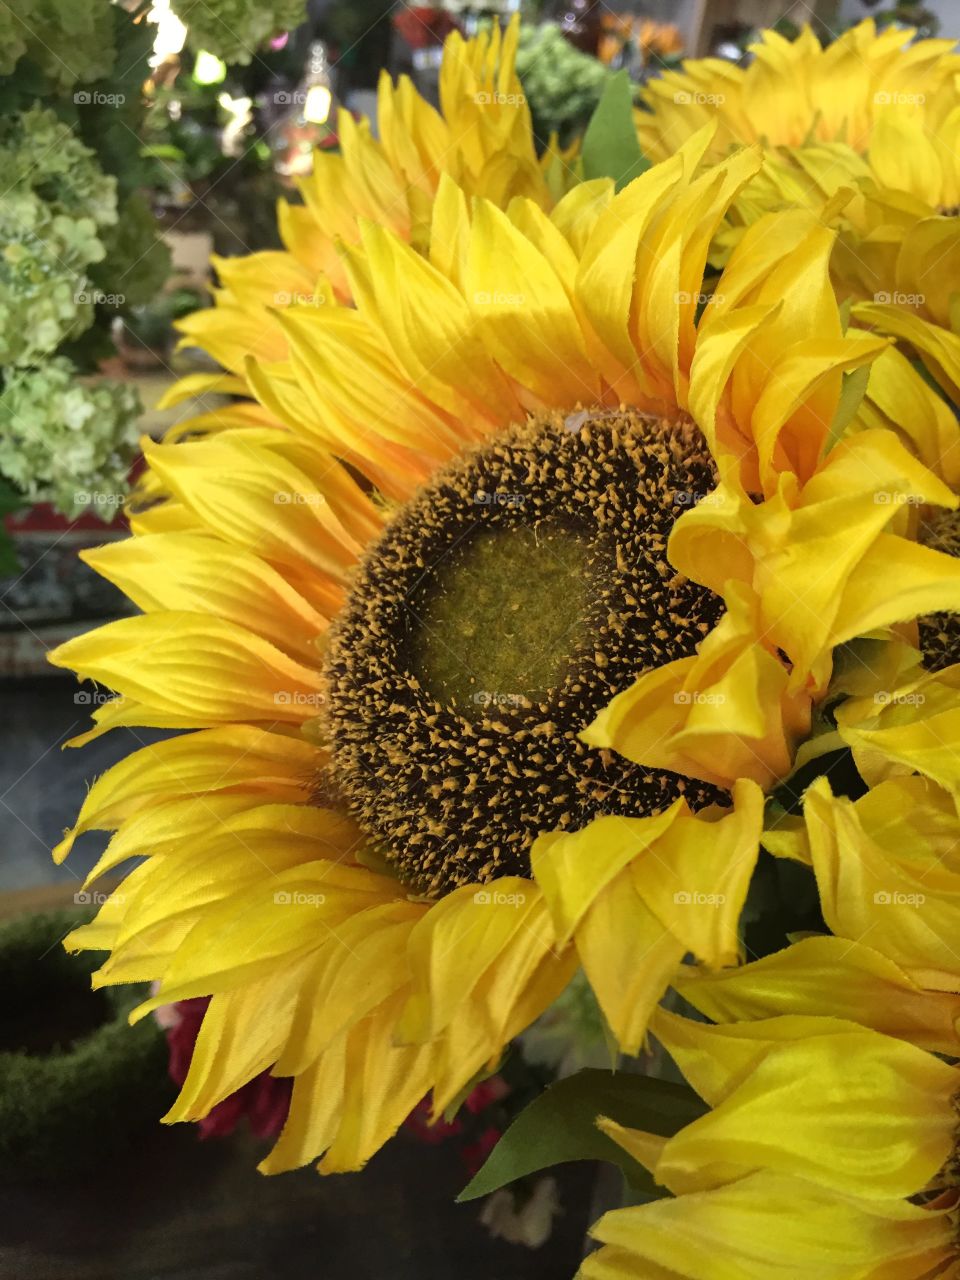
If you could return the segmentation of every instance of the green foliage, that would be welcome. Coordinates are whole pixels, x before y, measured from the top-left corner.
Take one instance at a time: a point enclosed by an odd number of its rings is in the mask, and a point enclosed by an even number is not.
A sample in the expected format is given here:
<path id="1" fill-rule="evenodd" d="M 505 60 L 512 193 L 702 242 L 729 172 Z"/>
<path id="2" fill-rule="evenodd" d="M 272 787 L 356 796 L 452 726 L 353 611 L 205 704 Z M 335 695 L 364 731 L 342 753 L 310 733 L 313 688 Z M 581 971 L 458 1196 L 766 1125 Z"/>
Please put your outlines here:
<path id="1" fill-rule="evenodd" d="M 543 145 L 552 133 L 557 133 L 565 143 L 579 132 L 599 102 L 610 73 L 603 64 L 573 47 L 563 36 L 558 26 L 548 23 L 537 26 L 525 25 L 521 27 L 516 64 L 516 69 L 533 118 L 535 133 Z"/>
<path id="2" fill-rule="evenodd" d="M 633 119 L 633 96 L 627 71 L 620 71 L 607 80 L 602 97 L 591 119 L 583 140 L 582 153 L 584 178 L 588 180 L 604 177 L 614 178 L 618 190 L 650 167 L 640 148 Z"/>
<path id="3" fill-rule="evenodd" d="M 321 18 L 325 38 L 332 39 L 343 51 L 344 58 L 348 57 L 354 49 L 379 23 L 392 14 L 396 7 L 394 0 L 332 0 L 323 11 Z"/>
<path id="4" fill-rule="evenodd" d="M 117 225 L 104 235 L 105 258 L 90 269 L 91 279 L 103 294 L 113 294 L 124 301 L 117 303 L 117 309 L 122 310 L 145 305 L 157 296 L 170 272 L 171 256 L 167 245 L 156 236 L 156 224 L 152 211 L 142 195 L 134 193 L 122 204 Z"/>
<path id="5" fill-rule="evenodd" d="M 23 20 L 10 5 L 0 5 L 0 75 L 7 76 L 11 74 L 20 59 L 27 51 L 26 35 L 28 30 Z"/>
<path id="6" fill-rule="evenodd" d="M 22 0 L 0 7 L 0 169 L 4 176 L 0 219 L 0 476 L 22 499 L 51 501 L 67 516 L 91 507 L 107 521 L 118 512 L 136 442 L 137 393 L 107 380 L 88 385 L 77 379 L 114 351 L 109 327 L 118 311 L 142 304 L 158 292 L 169 270 L 169 253 L 158 236 L 147 202 L 136 192 L 150 171 L 140 152 L 144 109 L 142 90 L 154 29 L 111 0 Z M 0 547 L 3 567 L 9 572 L 11 556 Z"/>
<path id="7" fill-rule="evenodd" d="M 259 47 L 274 35 L 299 26 L 306 18 L 305 0 L 172 0 L 171 7 L 188 29 L 188 39 L 193 49 L 209 51 L 228 63 L 244 65 L 250 62 Z"/>
<path id="8" fill-rule="evenodd" d="M 31 501 L 50 501 L 65 515 L 72 516 L 91 509 L 107 522 L 116 516 L 127 487 L 127 474 L 136 452 L 138 438 L 137 417 L 141 408 L 135 387 L 102 379 L 88 384 L 77 380 L 75 367 L 65 358 L 57 357 L 30 371 L 5 371 L 6 384 L 0 396 L 0 473 Z"/>
<path id="9" fill-rule="evenodd" d="M 63 912 L 17 918 L 0 929 L 0 1177 L 16 1181 L 67 1174 L 100 1163 L 133 1143 L 145 1128 L 159 1120 L 172 1091 L 166 1072 L 167 1053 L 163 1037 L 151 1018 L 129 1028 L 126 1014 L 146 993 L 138 987 L 91 994 L 89 976 L 98 963 L 97 955 L 69 956 L 60 945 L 65 934 L 79 922 L 76 913 Z"/>
<path id="10" fill-rule="evenodd" d="M 21 509 L 24 504 L 22 496 L 0 475 L 0 578 L 10 576 L 18 572 L 21 566 L 13 540 L 6 528 L 5 517 Z"/>
<path id="11" fill-rule="evenodd" d="M 613 1067 L 617 1052 L 614 1040 L 589 981 L 581 969 L 575 975 L 564 991 L 519 1039 L 520 1052 L 529 1063 L 548 1069 L 552 1077 L 567 1076 L 586 1067 Z"/>
<path id="12" fill-rule="evenodd" d="M 96 234 L 96 225 L 89 219 L 73 219 L 52 215 L 47 205 L 30 193 L 9 192 L 0 204 L 0 364 L 27 365 L 46 358 L 62 340 L 77 336 L 92 323 L 93 312 L 87 292 L 86 268 L 104 253 Z"/>
<path id="13" fill-rule="evenodd" d="M 37 105 L 0 124 L 0 162 L 6 186 L 32 191 L 48 204 L 52 212 L 78 218 L 89 218 L 99 228 L 114 224 L 117 219 L 116 181 L 103 172 L 92 149 L 86 146 L 51 110 Z"/>
<path id="14" fill-rule="evenodd" d="M 107 75 L 115 62 L 114 21 L 108 4 L 95 2 L 79 3 L 75 0 L 16 0 L 12 4 L 0 6 L 0 74 L 11 75 L 24 55 L 59 92 L 71 88 L 76 84 L 93 81 Z"/>
<path id="15" fill-rule="evenodd" d="M 636 1195 L 653 1197 L 661 1193 L 648 1174 L 625 1151 L 595 1125 L 598 1116 L 605 1116 L 623 1124 L 662 1136 L 670 1136 L 705 1113 L 706 1107 L 689 1087 L 634 1074 L 588 1069 L 556 1082 L 530 1104 L 513 1123 L 458 1199 L 464 1201 L 484 1196 L 521 1177 L 563 1162 L 585 1159 L 602 1160 L 619 1166 Z"/>

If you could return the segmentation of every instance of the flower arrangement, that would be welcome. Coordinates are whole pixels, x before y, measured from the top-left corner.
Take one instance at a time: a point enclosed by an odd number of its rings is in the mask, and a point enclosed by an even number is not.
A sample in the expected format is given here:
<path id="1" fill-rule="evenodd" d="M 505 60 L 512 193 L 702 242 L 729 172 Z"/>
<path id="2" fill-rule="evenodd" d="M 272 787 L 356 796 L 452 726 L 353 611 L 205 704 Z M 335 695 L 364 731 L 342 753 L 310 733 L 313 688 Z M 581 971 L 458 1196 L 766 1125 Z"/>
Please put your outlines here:
<path id="1" fill-rule="evenodd" d="M 6 109 L 0 132 L 0 158 L 6 178 L 0 209 L 0 502 L 5 513 L 31 503 L 50 502 L 65 517 L 91 512 L 111 521 L 120 510 L 136 448 L 139 399 L 129 386 L 98 377 L 99 363 L 114 352 L 110 331 L 114 319 L 159 289 L 169 269 L 169 256 L 139 188 L 144 172 L 137 133 L 143 118 L 142 89 L 149 52 L 149 31 L 121 7 L 104 1 L 79 7 L 50 0 L 28 0 L 0 18 L 13 20 L 17 33 L 6 43 L 0 88 Z M 0 534 L 0 560 L 6 573 L 17 566 L 8 535 Z"/>
<path id="2" fill-rule="evenodd" d="M 938 151 L 960 109 L 953 47 L 864 24 L 824 51 L 808 32 L 792 45 L 768 33 L 747 70 L 694 61 L 650 86 L 638 127 L 624 81 L 612 76 L 581 143 L 538 158 L 517 67 L 518 26 L 445 45 L 439 116 L 406 83 L 380 85 L 381 139 L 343 118 L 343 154 L 321 157 L 303 207 L 281 210 L 285 251 L 223 265 L 217 308 L 183 325 L 226 369 L 203 385 L 229 386 L 238 401 L 153 445 L 131 506 L 132 537 L 87 557 L 144 610 L 61 645 L 50 660 L 117 691 L 74 746 L 125 725 L 184 731 L 131 754 L 94 784 L 55 858 L 91 828 L 115 833 L 92 878 L 141 853 L 117 896 L 66 945 L 107 952 L 97 983 L 158 982 L 134 1018 L 175 1001 L 209 998 L 172 1120 L 198 1121 L 265 1072 L 290 1084 L 289 1110 L 263 1173 L 315 1164 L 323 1174 L 357 1171 L 413 1113 L 437 1123 L 534 1027 L 534 1045 L 564 1012 L 597 1028 L 578 998 L 587 986 L 614 1069 L 590 1064 L 546 1088 L 501 1136 L 463 1196 L 488 1194 L 567 1159 L 603 1158 L 624 1171 L 631 1202 L 599 1219 L 582 1277 L 842 1280 L 946 1276 L 957 1268 L 960 963 L 957 959 L 960 719 L 960 343 L 940 262 L 956 252 L 947 158 Z M 869 249 L 900 284 L 927 275 L 924 300 L 858 300 L 843 266 L 844 245 Z M 926 204 L 913 192 L 909 145 L 923 138 L 942 161 Z M 642 1072 L 653 1038 L 685 1083 Z M 805 148 L 849 162 L 835 188 Z M 798 165 L 821 189 L 782 185 L 783 164 Z M 537 1233 L 556 1207 L 546 1183 L 536 1192 Z M 882 137 L 903 165 L 876 168 Z M 930 103 L 902 101 L 922 81 Z M 887 210 L 879 235 L 864 208 Z"/>

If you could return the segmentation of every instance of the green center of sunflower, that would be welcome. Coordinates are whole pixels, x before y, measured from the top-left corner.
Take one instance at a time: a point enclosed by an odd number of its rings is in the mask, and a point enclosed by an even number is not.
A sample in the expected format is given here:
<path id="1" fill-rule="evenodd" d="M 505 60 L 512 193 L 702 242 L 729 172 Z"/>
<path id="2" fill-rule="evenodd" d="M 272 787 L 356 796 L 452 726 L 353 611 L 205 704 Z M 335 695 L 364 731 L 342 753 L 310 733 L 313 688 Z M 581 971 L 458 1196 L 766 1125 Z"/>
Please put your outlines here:
<path id="1" fill-rule="evenodd" d="M 691 654 L 722 611 L 719 599 L 675 572 L 666 557 L 666 541 L 677 517 L 717 482 L 706 444 L 695 428 L 626 412 L 540 416 L 456 460 L 400 510 L 362 562 L 348 599 L 332 630 L 325 667 L 329 687 L 325 712 L 334 784 L 360 823 L 411 887 L 428 894 L 504 874 L 529 874 L 529 849 L 540 831 L 581 828 L 600 814 L 646 815 L 663 809 L 683 794 L 695 808 L 718 799 L 716 790 L 666 771 L 651 770 L 580 742 L 579 732 L 643 671 Z"/>
<path id="2" fill-rule="evenodd" d="M 419 619 L 415 643 L 410 646 L 410 666 L 423 687 L 440 701 L 459 706 L 469 715 L 472 706 L 515 705 L 541 701 L 562 682 L 570 667 L 571 651 L 582 641 L 591 602 L 596 593 L 597 551 L 583 534 L 546 521 L 534 529 L 516 524 L 491 528 L 481 524 L 445 555 L 409 599 L 413 616 Z M 479 505 L 488 500 L 481 492 Z"/>

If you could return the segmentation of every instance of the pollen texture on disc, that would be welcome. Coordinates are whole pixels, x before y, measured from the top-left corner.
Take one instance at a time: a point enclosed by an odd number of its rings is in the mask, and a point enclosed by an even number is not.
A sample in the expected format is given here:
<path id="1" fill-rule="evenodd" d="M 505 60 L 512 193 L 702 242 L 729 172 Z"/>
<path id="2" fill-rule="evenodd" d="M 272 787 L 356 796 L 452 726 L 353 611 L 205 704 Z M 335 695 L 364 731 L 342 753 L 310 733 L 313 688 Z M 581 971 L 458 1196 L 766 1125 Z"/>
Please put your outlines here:
<path id="1" fill-rule="evenodd" d="M 678 516 L 715 487 L 716 478 L 706 445 L 695 427 L 622 412 L 540 416 L 452 463 L 398 512 L 364 559 L 329 638 L 325 670 L 329 686 L 325 714 L 336 789 L 409 887 L 429 894 L 500 875 L 529 875 L 529 847 L 541 831 L 579 828 L 603 813 L 637 816 L 659 812 L 683 794 L 694 808 L 721 798 L 713 787 L 634 764 L 614 753 L 584 745 L 577 736 L 605 705 L 645 670 L 691 655 L 722 612 L 718 597 L 679 575 L 666 560 L 666 541 Z"/>

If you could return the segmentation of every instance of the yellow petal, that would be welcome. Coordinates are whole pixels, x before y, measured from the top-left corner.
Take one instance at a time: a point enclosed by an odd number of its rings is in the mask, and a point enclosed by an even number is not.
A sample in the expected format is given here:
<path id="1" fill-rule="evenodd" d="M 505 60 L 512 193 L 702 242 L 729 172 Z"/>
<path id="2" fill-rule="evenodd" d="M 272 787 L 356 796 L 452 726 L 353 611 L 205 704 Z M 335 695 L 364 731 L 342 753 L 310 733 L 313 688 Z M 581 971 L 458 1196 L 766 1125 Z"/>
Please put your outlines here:
<path id="1" fill-rule="evenodd" d="M 951 1101 L 957 1087 L 957 1070 L 910 1044 L 836 1021 L 824 1034 L 811 1034 L 803 1018 L 744 1024 L 759 1038 L 776 1023 L 796 1023 L 799 1039 L 768 1042 L 743 1077 L 711 1112 L 682 1130 L 666 1144 L 656 1175 L 677 1192 L 703 1190 L 765 1169 L 802 1178 L 842 1195 L 874 1201 L 920 1193 L 952 1152 L 955 1120 Z M 720 1027 L 701 1034 L 723 1039 L 731 1029 Z M 869 1070 L 851 1070 L 852 1063 L 869 1063 Z"/>
<path id="2" fill-rule="evenodd" d="M 790 1014 L 830 1016 L 857 1023 L 913 1043 L 932 1052 L 956 1056 L 960 1042 L 956 1023 L 960 1017 L 960 996 L 924 991 L 897 964 L 873 948 L 844 938 L 823 936 L 807 938 L 740 968 L 713 973 L 685 965 L 673 984 L 682 997 L 713 1021 L 752 1020 Z"/>
<path id="3" fill-rule="evenodd" d="M 607 1246 L 585 1260 L 579 1273 L 583 1280 L 723 1280 L 778 1280 L 788 1264 L 791 1280 L 894 1280 L 921 1280 L 951 1249 L 948 1217 L 898 1200 L 879 1204 L 840 1197 L 799 1179 L 762 1171 L 724 1187 L 606 1213 L 590 1232 Z M 879 1272 L 890 1263 L 896 1272 Z"/>
<path id="4" fill-rule="evenodd" d="M 65 642 L 47 656 L 53 665 L 74 670 L 82 678 L 95 680 L 162 714 L 165 724 L 193 728 L 238 722 L 300 723 L 317 714 L 325 687 L 317 669 L 302 665 L 244 628 L 216 617 L 169 611 L 121 619 Z"/>
<path id="5" fill-rule="evenodd" d="M 564 286 L 549 261 L 507 218 L 487 202 L 478 202 L 474 215 L 465 286 L 478 330 L 487 349 L 492 352 L 500 365 L 544 404 L 570 404 L 595 401 L 599 395 L 598 379 L 587 359 L 584 341 Z"/>
<path id="6" fill-rule="evenodd" d="M 960 665 L 954 665 L 939 672 L 910 677 L 861 698 L 854 699 L 838 707 L 838 728 L 843 739 L 853 750 L 858 766 L 871 783 L 904 771 L 918 771 L 950 791 L 960 791 L 960 709 L 957 705 L 957 690 L 960 686 Z"/>
<path id="7" fill-rule="evenodd" d="M 148 806 L 169 799 L 211 794 L 221 791 L 258 795 L 271 794 L 275 799 L 307 800 L 311 794 L 312 780 L 324 760 L 324 754 L 304 740 L 251 727 L 233 726 L 171 738 L 133 752 L 98 778 L 88 792 L 76 822 L 53 852 L 58 863 L 68 855 L 77 836 L 89 830 L 114 830 Z"/>
<path id="8" fill-rule="evenodd" d="M 750 595 L 738 583 L 727 584 L 728 612 L 701 645 L 698 657 L 676 661 L 643 674 L 632 687 L 617 695 L 581 735 L 594 746 L 611 747 L 628 758 L 652 768 L 664 768 L 729 788 L 739 778 L 750 779 L 764 787 L 790 772 L 796 742 L 810 729 L 810 696 L 805 692 L 790 693 L 790 675 L 778 657 L 756 639 L 761 630 Z"/>
<path id="9" fill-rule="evenodd" d="M 318 640 L 326 630 L 327 620 L 295 591 L 280 573 L 251 553 L 204 536 L 186 533 L 149 535 L 116 542 L 82 554 L 82 559 L 102 576 L 117 585 L 140 609 L 154 614 L 166 610 L 213 615 L 246 628 L 307 664 L 319 662 Z"/>
<path id="10" fill-rule="evenodd" d="M 734 809 L 694 815 L 681 800 L 663 814 L 641 819 L 600 817 L 577 833 L 545 833 L 535 842 L 532 853 L 533 874 L 543 891 L 561 939 L 573 935 L 577 951 L 610 1025 L 625 1052 L 637 1052 L 652 1011 L 663 994 L 681 957 L 690 949 L 709 966 L 736 962 L 739 952 L 737 925 L 758 851 L 762 817 L 762 795 L 753 784 L 745 780 L 737 786 Z"/>
<path id="11" fill-rule="evenodd" d="M 900 823 L 904 794 L 894 781 L 883 783 L 872 793 L 870 806 L 831 795 L 826 778 L 819 779 L 805 793 L 804 812 L 824 917 L 834 933 L 857 940 L 866 939 L 906 971 L 920 985 L 946 991 L 960 991 L 960 958 L 957 954 L 955 920 L 960 904 L 960 872 L 942 864 L 933 847 L 928 857 L 903 855 L 903 835 L 922 838 L 922 810 L 914 810 L 906 822 Z M 945 834 L 953 845 L 957 823 L 955 813 Z"/>

